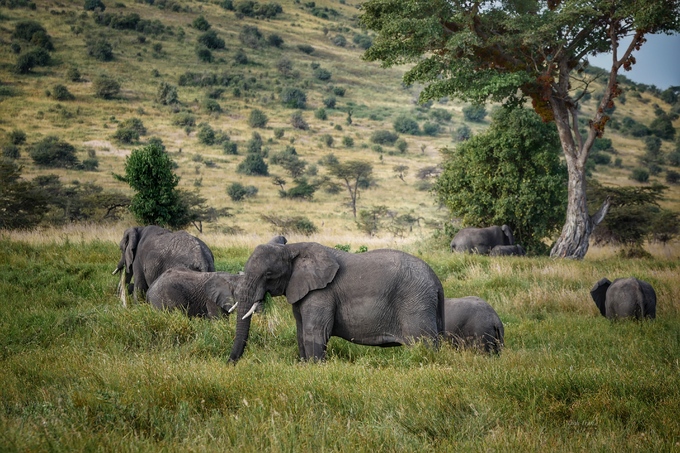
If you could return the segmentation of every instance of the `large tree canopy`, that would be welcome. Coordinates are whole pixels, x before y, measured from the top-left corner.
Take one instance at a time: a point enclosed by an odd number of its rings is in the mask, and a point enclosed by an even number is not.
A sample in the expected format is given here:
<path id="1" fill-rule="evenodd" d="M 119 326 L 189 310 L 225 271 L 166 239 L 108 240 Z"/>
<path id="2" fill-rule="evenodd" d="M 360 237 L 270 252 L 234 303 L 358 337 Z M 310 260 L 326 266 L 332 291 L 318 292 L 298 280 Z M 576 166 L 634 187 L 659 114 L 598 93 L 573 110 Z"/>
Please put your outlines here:
<path id="1" fill-rule="evenodd" d="M 420 99 L 427 100 L 450 96 L 477 103 L 495 101 L 507 104 L 519 104 L 529 97 L 534 108 L 544 120 L 556 123 L 569 174 L 567 211 L 562 233 L 552 250 L 551 256 L 581 258 L 586 254 L 591 230 L 605 216 L 610 204 L 606 201 L 595 215 L 589 217 L 586 203 L 585 164 L 594 140 L 602 135 L 609 117 L 606 112 L 621 91 L 615 78 L 621 68 L 628 69 L 636 62 L 633 53 L 644 43 L 646 34 L 680 32 L 680 0 L 659 1 L 645 0 L 547 0 L 464 1 L 458 0 L 371 0 L 363 4 L 362 23 L 379 34 L 365 54 L 366 60 L 381 61 L 384 66 L 412 64 L 404 77 L 405 83 L 421 82 L 426 84 Z M 588 92 L 592 82 L 583 72 L 589 55 L 612 51 L 612 65 L 604 94 L 584 136 L 578 129 L 580 96 Z M 621 38 L 632 35 L 631 45 L 620 49 Z"/>

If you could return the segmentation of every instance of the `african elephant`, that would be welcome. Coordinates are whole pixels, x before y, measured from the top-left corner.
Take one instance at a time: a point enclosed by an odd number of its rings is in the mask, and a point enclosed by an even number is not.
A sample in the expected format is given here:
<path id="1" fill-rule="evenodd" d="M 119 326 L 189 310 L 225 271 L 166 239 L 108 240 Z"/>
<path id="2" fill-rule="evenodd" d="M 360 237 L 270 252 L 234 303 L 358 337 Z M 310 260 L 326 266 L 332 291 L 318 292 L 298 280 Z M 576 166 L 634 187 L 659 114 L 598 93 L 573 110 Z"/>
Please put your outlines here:
<path id="1" fill-rule="evenodd" d="M 653 319 L 656 315 L 656 295 L 652 286 L 647 282 L 632 277 L 628 278 L 620 278 L 611 283 L 606 277 L 598 281 L 590 291 L 591 296 L 602 315 L 609 319 L 616 319 L 633 317 L 637 319 L 649 318 Z"/>
<path id="2" fill-rule="evenodd" d="M 321 360 L 325 358 L 327 343 L 331 336 L 336 336 L 358 344 L 380 346 L 395 346 L 412 343 L 420 339 L 428 340 L 436 347 L 444 326 L 444 296 L 441 283 L 435 273 L 424 261 L 401 251 L 385 249 L 353 254 L 311 242 L 306 242 L 283 245 L 270 242 L 256 247 L 244 266 L 245 279 L 238 294 L 238 315 L 235 338 L 229 361 L 235 362 L 242 356 L 248 339 L 252 311 L 263 301 L 267 292 L 274 296 L 285 295 L 292 308 L 296 322 L 299 357 L 303 360 Z"/>
<path id="3" fill-rule="evenodd" d="M 235 302 L 235 296 L 236 289 L 243 276 L 222 272 L 201 272 L 183 268 L 173 268 L 166 271 L 152 283 L 147 292 L 146 299 L 153 307 L 162 310 L 182 309 L 189 317 L 196 316 L 214 318 L 228 315 Z"/>
<path id="4" fill-rule="evenodd" d="M 458 347 L 471 347 L 481 349 L 488 353 L 499 353 L 504 344 L 504 327 L 497 313 L 485 300 L 475 296 L 469 296 L 461 298 L 445 298 L 445 338 Z"/>
<path id="5" fill-rule="evenodd" d="M 451 242 L 450 247 L 452 252 L 463 252 L 484 254 L 488 254 L 492 248 L 498 245 L 514 245 L 514 239 L 513 233 L 507 224 L 502 226 L 494 226 L 483 228 L 474 228 L 470 227 L 461 229 L 454 237 Z"/>
<path id="6" fill-rule="evenodd" d="M 124 269 L 119 289 L 122 301 L 126 306 L 126 286 L 128 293 L 132 293 L 135 301 L 148 290 L 149 286 L 167 269 L 179 267 L 204 272 L 215 272 L 213 253 L 204 242 L 184 231 L 172 232 L 160 227 L 151 225 L 151 226 L 127 228 L 119 245 L 122 255 L 113 275 Z M 128 284 L 134 278 L 133 286 Z"/>
<path id="7" fill-rule="evenodd" d="M 526 252 L 522 246 L 518 244 L 512 245 L 498 245 L 492 248 L 488 255 L 492 256 L 525 256 Z"/>

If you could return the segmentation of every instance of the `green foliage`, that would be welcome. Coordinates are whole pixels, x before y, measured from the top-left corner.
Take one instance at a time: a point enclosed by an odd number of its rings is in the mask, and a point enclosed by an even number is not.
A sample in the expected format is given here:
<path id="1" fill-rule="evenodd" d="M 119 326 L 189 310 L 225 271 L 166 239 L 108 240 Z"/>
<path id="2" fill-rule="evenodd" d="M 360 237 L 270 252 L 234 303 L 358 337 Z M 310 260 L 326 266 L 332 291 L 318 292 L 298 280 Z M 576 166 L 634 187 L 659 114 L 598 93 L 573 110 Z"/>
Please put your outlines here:
<path id="1" fill-rule="evenodd" d="M 344 35 L 340 34 L 336 34 L 331 40 L 332 43 L 336 46 L 341 47 L 345 47 L 347 44 L 347 40 Z"/>
<path id="2" fill-rule="evenodd" d="M 400 138 L 395 142 L 395 146 L 400 153 L 405 153 L 408 148 L 408 144 L 406 140 L 402 138 Z"/>
<path id="3" fill-rule="evenodd" d="M 17 61 L 14 67 L 14 71 L 18 74 L 29 74 L 34 67 L 48 66 L 51 62 L 51 57 L 48 51 L 42 48 L 35 48 L 20 55 L 17 59 Z"/>
<path id="4" fill-rule="evenodd" d="M 264 161 L 261 155 L 257 153 L 248 153 L 245 158 L 237 167 L 236 171 L 239 173 L 252 176 L 269 176 L 268 165 Z"/>
<path id="5" fill-rule="evenodd" d="M 113 52 L 113 48 L 106 38 L 102 37 L 94 38 L 87 41 L 87 49 L 88 55 L 94 58 L 99 61 L 105 62 L 113 60 L 114 57 Z"/>
<path id="6" fill-rule="evenodd" d="M 79 161 L 76 155 L 76 151 L 74 146 L 56 136 L 50 135 L 29 147 L 29 155 L 37 165 L 55 168 L 74 168 L 79 165 Z"/>
<path id="7" fill-rule="evenodd" d="M 352 137 L 348 136 L 343 136 L 342 141 L 343 146 L 348 148 L 352 148 L 354 145 L 354 140 Z"/>
<path id="8" fill-rule="evenodd" d="M 32 182 L 26 181 L 21 178 L 21 167 L 8 158 L 0 158 L 0 195 L 2 202 L 0 209 L 0 230 L 23 229 L 31 228 L 37 225 L 42 219 L 47 210 L 47 195 Z"/>
<path id="9" fill-rule="evenodd" d="M 159 104 L 164 105 L 174 105 L 179 103 L 177 87 L 166 82 L 161 82 L 158 88 L 155 99 Z"/>
<path id="10" fill-rule="evenodd" d="M 265 128 L 267 124 L 269 119 L 265 113 L 258 109 L 253 109 L 250 113 L 248 119 L 248 123 L 250 127 L 257 128 Z"/>
<path id="11" fill-rule="evenodd" d="M 668 140 L 673 140 L 676 135 L 676 131 L 674 127 L 672 122 L 672 118 L 668 115 L 662 112 L 662 114 L 656 117 L 651 123 L 649 127 L 651 133 L 657 137 L 661 139 Z"/>
<path id="12" fill-rule="evenodd" d="M 304 109 L 307 101 L 307 97 L 306 93 L 302 90 L 298 88 L 292 87 L 285 87 L 282 91 L 280 95 L 280 100 L 283 105 L 289 108 L 300 109 Z"/>
<path id="13" fill-rule="evenodd" d="M 357 209 L 357 202 L 360 191 L 361 190 L 369 187 L 373 171 L 373 166 L 368 162 L 356 160 L 351 160 L 340 164 L 331 153 L 325 157 L 324 162 L 319 163 L 326 166 L 330 175 L 335 177 L 343 182 L 349 193 L 350 199 L 349 205 L 351 206 L 354 218 L 356 219 Z"/>
<path id="14" fill-rule="evenodd" d="M 26 142 L 26 138 L 27 138 L 26 134 L 23 130 L 17 129 L 15 128 L 8 133 L 8 138 L 11 144 L 18 145 L 20 145 Z"/>
<path id="15" fill-rule="evenodd" d="M 315 51 L 315 48 L 312 46 L 308 44 L 300 44 L 297 46 L 298 50 L 299 50 L 304 53 L 310 55 Z"/>
<path id="16" fill-rule="evenodd" d="M 106 8 L 105 4 L 100 0 L 85 0 L 84 5 L 84 9 L 87 11 L 93 11 L 97 9 L 104 11 Z"/>
<path id="17" fill-rule="evenodd" d="M 192 27 L 198 30 L 203 32 L 208 31 L 211 27 L 211 25 L 203 15 L 200 15 L 194 19 L 192 23 Z"/>
<path id="18" fill-rule="evenodd" d="M 206 63 L 210 63 L 214 60 L 211 50 L 206 47 L 201 45 L 197 45 L 195 49 L 196 54 L 199 60 Z"/>
<path id="19" fill-rule="evenodd" d="M 673 170 L 667 170 L 665 179 L 667 183 L 672 184 L 679 184 L 680 182 L 680 172 Z"/>
<path id="20" fill-rule="evenodd" d="M 305 178 L 296 179 L 296 185 L 287 191 L 285 193 L 285 197 L 288 198 L 302 200 L 312 200 L 315 192 L 317 188 L 313 185 L 308 182 Z"/>
<path id="21" fill-rule="evenodd" d="M 330 71 L 326 69 L 319 67 L 315 69 L 314 70 L 313 74 L 315 78 L 321 81 L 327 81 L 331 79 L 332 75 Z"/>
<path id="22" fill-rule="evenodd" d="M 371 134 L 370 139 L 371 143 L 383 145 L 394 145 L 399 137 L 398 135 L 392 132 L 385 130 L 376 130 Z"/>
<path id="23" fill-rule="evenodd" d="M 217 135 L 214 129 L 207 123 L 201 123 L 199 126 L 199 130 L 197 134 L 197 138 L 199 141 L 199 143 L 211 146 L 215 144 L 217 140 Z"/>
<path id="24" fill-rule="evenodd" d="M 304 119 L 301 111 L 299 110 L 294 112 L 291 116 L 291 125 L 296 129 L 302 130 L 306 130 L 310 128 L 308 124 Z"/>
<path id="25" fill-rule="evenodd" d="M 51 89 L 51 94 L 54 99 L 60 101 L 66 101 L 75 99 L 75 96 L 69 91 L 67 87 L 61 84 L 57 84 Z"/>
<path id="26" fill-rule="evenodd" d="M 443 123 L 451 121 L 452 115 L 448 110 L 440 108 L 433 108 L 429 110 L 428 114 L 431 119 L 438 122 Z"/>
<path id="27" fill-rule="evenodd" d="M 180 112 L 175 114 L 172 118 L 172 124 L 178 126 L 188 126 L 193 127 L 196 122 L 196 116 L 189 112 Z"/>
<path id="28" fill-rule="evenodd" d="M 365 34 L 360 34 L 358 33 L 353 36 L 353 43 L 357 45 L 359 47 L 365 50 L 370 48 L 372 46 L 373 42 L 372 38 L 369 36 Z"/>
<path id="29" fill-rule="evenodd" d="M 394 120 L 393 125 L 396 132 L 404 134 L 416 135 L 420 134 L 420 128 L 416 120 L 406 115 L 400 115 Z"/>
<path id="30" fill-rule="evenodd" d="M 283 38 L 279 35 L 275 33 L 273 33 L 267 36 L 267 43 L 268 45 L 273 47 L 280 48 L 283 46 L 284 42 Z"/>
<path id="31" fill-rule="evenodd" d="M 332 135 L 328 134 L 323 134 L 321 137 L 321 141 L 328 147 L 332 147 L 334 142 L 334 139 Z"/>
<path id="32" fill-rule="evenodd" d="M 216 31 L 211 29 L 203 33 L 197 38 L 197 42 L 201 45 L 211 50 L 219 50 L 225 48 L 225 41 L 217 35 Z"/>
<path id="33" fill-rule="evenodd" d="M 532 111 L 521 109 L 500 109 L 494 115 L 488 130 L 459 145 L 456 150 L 445 152 L 444 170 L 434 187 L 437 200 L 449 209 L 454 217 L 461 218 L 464 225 L 469 226 L 509 225 L 514 233 L 516 241 L 532 252 L 544 252 L 543 239 L 553 237 L 564 218 L 566 198 L 566 169 L 559 159 L 560 150 L 558 137 L 554 126 L 545 123 Z"/>
<path id="34" fill-rule="evenodd" d="M 2 156 L 9 159 L 17 159 L 21 157 L 21 155 L 20 150 L 18 146 L 11 143 L 6 144 L 2 145 Z"/>
<path id="35" fill-rule="evenodd" d="M 250 0 L 244 0 L 233 5 L 238 18 L 238 15 L 262 19 L 271 19 L 282 13 L 283 10 L 280 4 L 273 2 L 269 2 L 264 4 Z"/>
<path id="36" fill-rule="evenodd" d="M 157 225 L 177 229 L 185 227 L 191 221 L 187 206 L 182 204 L 177 186 L 179 182 L 179 177 L 173 173 L 173 162 L 160 145 L 155 143 L 133 150 L 125 160 L 125 176 L 113 175 L 119 180 L 128 184 L 136 194 L 133 195 L 129 209 L 141 225 Z"/>
<path id="37" fill-rule="evenodd" d="M 462 109 L 465 120 L 473 122 L 483 122 L 487 115 L 487 111 L 483 105 L 468 105 Z"/>
<path id="38" fill-rule="evenodd" d="M 251 136 L 251 139 L 247 142 L 246 147 L 248 153 L 255 153 L 260 154 L 262 150 L 263 141 L 261 136 L 258 132 L 254 131 Z"/>
<path id="39" fill-rule="evenodd" d="M 271 224 L 276 232 L 283 235 L 290 234 L 299 234 L 309 236 L 317 232 L 318 230 L 314 223 L 304 216 L 295 216 L 289 217 L 272 214 L 270 215 L 261 215 L 262 219 Z"/>
<path id="40" fill-rule="evenodd" d="M 379 230 L 381 226 L 381 219 L 387 215 L 388 211 L 386 206 L 379 206 L 366 210 L 360 210 L 358 219 L 356 222 L 357 228 L 364 233 L 370 236 L 374 236 Z"/>
<path id="41" fill-rule="evenodd" d="M 54 48 L 51 37 L 46 30 L 39 22 L 32 20 L 22 20 L 16 23 L 15 28 L 12 34 L 12 38 L 18 39 L 32 44 L 47 51 L 52 51 Z"/>
<path id="42" fill-rule="evenodd" d="M 239 34 L 239 39 L 241 43 L 248 47 L 256 49 L 261 46 L 264 41 L 264 38 L 258 27 L 249 25 L 245 25 Z"/>
<path id="43" fill-rule="evenodd" d="M 227 193 L 231 200 L 235 202 L 241 201 L 247 198 L 254 197 L 258 193 L 258 189 L 254 186 L 245 186 L 240 183 L 236 182 L 231 184 L 227 188 Z"/>
<path id="44" fill-rule="evenodd" d="M 337 96 L 342 97 L 345 95 L 346 91 L 345 87 L 335 86 L 331 88 L 333 89 L 332 90 L 333 94 Z"/>
<path id="45" fill-rule="evenodd" d="M 120 92 L 121 88 L 120 84 L 114 79 L 106 75 L 103 74 L 96 77 L 93 82 L 93 87 L 95 92 L 95 96 L 104 99 L 112 99 L 116 97 Z"/>
<path id="46" fill-rule="evenodd" d="M 337 101 L 335 95 L 331 95 L 326 97 L 322 101 L 325 107 L 330 109 L 334 109 L 336 106 Z"/>
<path id="47" fill-rule="evenodd" d="M 636 181 L 641 183 L 645 183 L 648 182 L 650 176 L 649 171 L 643 168 L 634 168 L 631 172 L 630 178 Z"/>
<path id="48" fill-rule="evenodd" d="M 327 120 L 328 117 L 325 109 L 324 108 L 320 108 L 316 110 L 315 109 L 314 116 L 315 118 L 323 121 Z"/>
<path id="49" fill-rule="evenodd" d="M 440 127 L 438 123 L 429 122 L 425 122 L 423 125 L 423 134 L 429 136 L 436 136 L 438 135 L 440 131 Z"/>

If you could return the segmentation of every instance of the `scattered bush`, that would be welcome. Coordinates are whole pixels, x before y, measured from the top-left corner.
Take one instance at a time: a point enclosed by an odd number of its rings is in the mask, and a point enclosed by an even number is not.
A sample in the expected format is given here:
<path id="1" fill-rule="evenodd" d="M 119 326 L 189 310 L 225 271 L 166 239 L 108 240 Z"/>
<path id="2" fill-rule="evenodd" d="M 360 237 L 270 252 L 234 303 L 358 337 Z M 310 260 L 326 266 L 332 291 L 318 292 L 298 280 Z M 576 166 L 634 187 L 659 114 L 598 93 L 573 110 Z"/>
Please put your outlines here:
<path id="1" fill-rule="evenodd" d="M 171 105 L 179 103 L 177 87 L 166 82 L 161 82 L 157 91 L 155 100 L 162 105 Z"/>
<path id="2" fill-rule="evenodd" d="M 327 114 L 325 109 L 323 108 L 318 108 L 320 109 L 315 110 L 314 115 L 316 119 L 323 120 L 323 121 L 327 120 Z"/>
<path id="3" fill-rule="evenodd" d="M 185 127 L 187 126 L 191 127 L 195 126 L 196 117 L 192 113 L 186 112 L 179 112 L 173 116 L 172 120 L 172 124 L 176 126 L 181 126 Z"/>
<path id="4" fill-rule="evenodd" d="M 447 122 L 451 121 L 452 115 L 449 111 L 444 109 L 438 108 L 434 108 L 429 111 L 429 115 L 432 120 L 439 122 Z"/>
<path id="5" fill-rule="evenodd" d="M 262 150 L 263 141 L 261 135 L 257 132 L 252 132 L 251 139 L 247 142 L 246 147 L 248 153 L 254 153 L 261 154 Z"/>
<path id="6" fill-rule="evenodd" d="M 111 99 L 115 97 L 119 94 L 121 88 L 119 83 L 115 80 L 103 74 L 96 77 L 93 81 L 93 85 L 95 92 L 95 96 L 104 99 Z"/>
<path id="7" fill-rule="evenodd" d="M 609 165 L 611 162 L 611 157 L 609 154 L 601 152 L 592 152 L 588 158 L 592 159 L 595 164 L 600 165 Z"/>
<path id="8" fill-rule="evenodd" d="M 401 138 L 400 138 L 395 142 L 395 146 L 401 153 L 405 153 L 408 147 L 408 144 L 405 139 Z"/>
<path id="9" fill-rule="evenodd" d="M 322 102 L 326 108 L 334 109 L 336 106 L 336 97 L 332 95 L 324 98 Z"/>
<path id="10" fill-rule="evenodd" d="M 343 34 L 339 34 L 334 36 L 331 40 L 332 43 L 336 46 L 341 47 L 345 47 L 347 43 L 347 41 Z"/>
<path id="11" fill-rule="evenodd" d="M 197 46 L 195 50 L 197 56 L 200 61 L 208 63 L 212 63 L 214 59 L 211 51 L 207 47 L 201 45 Z"/>
<path id="12" fill-rule="evenodd" d="M 48 136 L 30 147 L 29 152 L 30 156 L 36 164 L 47 167 L 64 168 L 74 168 L 78 166 L 79 162 L 76 156 L 76 152 L 75 147 L 67 142 L 62 140 L 55 136 Z"/>
<path id="13" fill-rule="evenodd" d="M 229 155 L 237 155 L 238 153 L 238 149 L 237 144 L 229 140 L 226 140 L 223 144 L 223 153 Z"/>
<path id="14" fill-rule="evenodd" d="M 316 49 L 312 46 L 307 44 L 301 44 L 297 46 L 298 50 L 309 55 L 313 53 L 315 50 Z"/>
<path id="15" fill-rule="evenodd" d="M 211 24 L 207 21 L 203 15 L 201 15 L 194 19 L 192 23 L 192 27 L 200 31 L 207 31 L 211 28 Z"/>
<path id="16" fill-rule="evenodd" d="M 672 184 L 678 184 L 680 181 L 680 173 L 674 170 L 667 170 L 665 179 L 667 183 Z"/>
<path id="17" fill-rule="evenodd" d="M 306 130 L 310 128 L 308 124 L 304 119 L 301 111 L 295 111 L 291 116 L 291 125 L 296 129 L 302 130 Z"/>
<path id="18" fill-rule="evenodd" d="M 344 136 L 342 140 L 342 143 L 344 147 L 350 148 L 354 146 L 354 140 L 352 137 L 348 136 Z"/>
<path id="19" fill-rule="evenodd" d="M 280 95 L 280 99 L 283 105 L 289 108 L 304 109 L 306 105 L 307 98 L 306 94 L 303 90 L 296 88 L 292 87 L 288 87 L 283 89 Z"/>
<path id="20" fill-rule="evenodd" d="M 371 134 L 370 139 L 371 143 L 383 145 L 393 145 L 399 137 L 398 135 L 392 132 L 385 130 L 376 130 Z"/>
<path id="21" fill-rule="evenodd" d="M 250 0 L 247 0 L 236 3 L 233 8 L 237 16 L 244 16 L 263 19 L 270 19 L 275 17 L 279 14 L 283 12 L 283 10 L 280 4 L 273 2 L 263 4 Z"/>
<path id="22" fill-rule="evenodd" d="M 268 176 L 268 165 L 264 161 L 262 157 L 259 153 L 248 153 L 245 158 L 237 167 L 237 172 L 242 174 L 254 176 Z"/>
<path id="23" fill-rule="evenodd" d="M 435 136 L 439 134 L 440 128 L 439 124 L 437 123 L 429 122 L 425 122 L 423 125 L 423 133 L 428 136 Z"/>
<path id="24" fill-rule="evenodd" d="M 113 60 L 114 57 L 113 52 L 113 48 L 106 38 L 100 37 L 87 42 L 87 52 L 89 56 L 91 56 L 97 60 L 105 62 Z"/>
<path id="25" fill-rule="evenodd" d="M 293 64 L 291 60 L 285 57 L 282 57 L 276 64 L 277 69 L 282 75 L 287 76 L 291 75 L 293 67 Z"/>
<path id="26" fill-rule="evenodd" d="M 462 142 L 468 140 L 472 137 L 472 131 L 469 126 L 463 124 L 456 129 L 453 135 L 453 140 L 456 142 Z"/>
<path id="27" fill-rule="evenodd" d="M 19 39 L 30 43 L 47 51 L 52 51 L 54 48 L 51 38 L 47 33 L 46 29 L 38 22 L 31 20 L 22 20 L 15 25 L 15 29 L 12 34 L 12 38 Z"/>
<path id="28" fill-rule="evenodd" d="M 14 67 L 14 72 L 21 74 L 28 74 L 35 67 L 48 66 L 51 62 L 51 57 L 48 51 L 42 48 L 35 48 L 19 56 Z"/>
<path id="29" fill-rule="evenodd" d="M 16 145 L 20 145 L 26 142 L 27 137 L 25 132 L 19 129 L 16 129 L 16 128 L 9 132 L 8 137 L 10 141 L 10 143 Z"/>
<path id="30" fill-rule="evenodd" d="M 213 30 L 209 30 L 199 35 L 197 40 L 199 44 L 211 50 L 217 50 L 225 48 L 225 41 L 217 35 L 217 33 Z"/>
<path id="31" fill-rule="evenodd" d="M 311 200 L 316 190 L 314 186 L 309 184 L 305 178 L 297 180 L 297 184 L 289 190 L 284 193 L 287 198 L 302 200 Z"/>
<path id="32" fill-rule="evenodd" d="M 13 159 L 17 159 L 21 156 L 19 148 L 16 144 L 9 143 L 2 146 L 2 156 L 6 158 Z"/>
<path id="33" fill-rule="evenodd" d="M 680 151 L 676 150 L 669 153 L 667 160 L 669 164 L 669 165 L 676 166 L 680 166 Z"/>
<path id="34" fill-rule="evenodd" d="M 203 101 L 203 108 L 206 112 L 211 113 L 221 113 L 222 109 L 218 101 L 217 100 L 208 98 Z"/>
<path id="35" fill-rule="evenodd" d="M 240 183 L 236 182 L 227 187 L 227 193 L 231 200 L 235 202 L 241 201 L 246 198 L 253 197 L 258 193 L 258 189 L 254 186 L 245 186 Z"/>
<path id="36" fill-rule="evenodd" d="M 101 10 L 99 11 L 104 11 L 106 8 L 105 4 L 100 0 L 85 0 L 84 7 L 85 11 L 93 11 L 97 9 Z"/>
<path id="37" fill-rule="evenodd" d="M 328 147 L 332 147 L 334 141 L 333 137 L 329 134 L 323 134 L 321 138 L 322 143 L 323 143 Z"/>
<path id="38" fill-rule="evenodd" d="M 355 34 L 353 37 L 353 41 L 356 45 L 365 50 L 369 49 L 372 45 L 373 43 L 372 39 L 368 35 L 362 34 Z"/>
<path id="39" fill-rule="evenodd" d="M 420 129 L 417 121 L 412 118 L 405 115 L 401 115 L 395 119 L 393 123 L 393 126 L 396 132 L 405 134 L 416 135 L 420 134 Z"/>
<path id="40" fill-rule="evenodd" d="M 639 182 L 644 183 L 648 182 L 650 174 L 649 173 L 646 169 L 640 168 L 636 168 L 632 170 L 630 178 L 634 180 Z"/>
<path id="41" fill-rule="evenodd" d="M 77 82 L 81 81 L 81 75 L 77 67 L 73 66 L 72 66 L 68 68 L 66 75 L 67 80 L 71 81 L 72 82 Z"/>
<path id="42" fill-rule="evenodd" d="M 344 87 L 336 86 L 332 88 L 332 92 L 337 96 L 342 97 L 345 95 L 346 91 L 346 90 Z"/>
<path id="43" fill-rule="evenodd" d="M 56 84 L 53 88 L 51 92 L 52 96 L 55 100 L 62 101 L 72 100 L 76 97 L 69 91 L 67 87 L 61 84 Z"/>
<path id="44" fill-rule="evenodd" d="M 253 109 L 250 113 L 248 121 L 249 126 L 255 128 L 265 128 L 268 122 L 268 118 L 265 113 L 258 109 Z"/>
<path id="45" fill-rule="evenodd" d="M 486 108 L 482 105 L 469 105 L 462 109 L 464 117 L 467 121 L 476 122 L 483 122 L 487 114 Z"/>
<path id="46" fill-rule="evenodd" d="M 197 140 L 198 138 L 199 143 L 204 144 L 210 146 L 214 145 L 216 141 L 216 134 L 214 129 L 210 125 L 206 123 L 202 123 L 199 128 L 197 135 Z"/>
<path id="47" fill-rule="evenodd" d="M 234 61 L 235 63 L 240 65 L 244 65 L 248 64 L 249 60 L 247 55 L 245 51 L 244 50 L 239 48 L 236 52 L 234 56 Z"/>
<path id="48" fill-rule="evenodd" d="M 283 234 L 300 234 L 308 236 L 318 232 L 317 227 L 307 218 L 303 216 L 281 217 L 274 215 L 262 215 L 263 220 L 267 221 L 273 225 L 278 233 Z"/>
<path id="49" fill-rule="evenodd" d="M 284 137 L 285 131 L 283 128 L 275 128 L 274 131 L 274 135 L 276 139 L 280 139 Z"/>
<path id="50" fill-rule="evenodd" d="M 316 79 L 323 81 L 327 81 L 331 79 L 332 75 L 330 71 L 319 67 L 314 70 L 313 74 Z"/>
<path id="51" fill-rule="evenodd" d="M 263 35 L 256 26 L 245 25 L 239 34 L 239 40 L 246 46 L 253 48 L 259 48 L 263 41 Z"/>
<path id="52" fill-rule="evenodd" d="M 267 38 L 267 44 L 273 47 L 280 48 L 284 43 L 284 41 L 282 37 L 277 34 L 272 33 L 274 34 L 270 34 Z"/>

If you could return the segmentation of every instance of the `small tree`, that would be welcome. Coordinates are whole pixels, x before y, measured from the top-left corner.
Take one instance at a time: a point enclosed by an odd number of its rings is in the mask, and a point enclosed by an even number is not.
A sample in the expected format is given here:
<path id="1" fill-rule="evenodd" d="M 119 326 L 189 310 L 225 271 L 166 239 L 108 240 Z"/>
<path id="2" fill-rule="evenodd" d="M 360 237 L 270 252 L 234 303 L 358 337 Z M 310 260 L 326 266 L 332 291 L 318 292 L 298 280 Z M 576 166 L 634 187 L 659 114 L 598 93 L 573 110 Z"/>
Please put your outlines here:
<path id="1" fill-rule="evenodd" d="M 177 87 L 166 82 L 161 82 L 157 91 L 155 101 L 162 105 L 173 105 L 179 103 Z"/>
<path id="2" fill-rule="evenodd" d="M 157 225 L 176 229 L 183 228 L 191 222 L 187 206 L 181 202 L 180 194 L 176 187 L 179 182 L 179 176 L 175 175 L 173 171 L 174 163 L 158 144 L 154 143 L 141 148 L 133 150 L 125 160 L 125 172 L 124 176 L 113 174 L 117 180 L 127 183 L 135 192 L 129 208 L 137 220 L 144 225 Z"/>
<path id="3" fill-rule="evenodd" d="M 47 167 L 62 168 L 73 168 L 79 166 L 79 161 L 76 155 L 75 147 L 67 142 L 60 139 L 56 136 L 48 136 L 30 147 L 29 152 L 30 156 L 36 164 Z"/>
<path id="4" fill-rule="evenodd" d="M 250 113 L 248 120 L 249 127 L 258 128 L 265 128 L 267 124 L 269 119 L 265 113 L 258 109 L 253 109 Z"/>
<path id="5" fill-rule="evenodd" d="M 281 93 L 280 96 L 281 103 L 288 108 L 301 109 L 305 108 L 307 99 L 306 94 L 303 90 L 296 88 L 284 88 Z"/>
<path id="6" fill-rule="evenodd" d="M 467 121 L 476 122 L 483 122 L 487 114 L 485 107 L 481 105 L 470 105 L 463 108 L 463 113 L 464 117 Z"/>
<path id="7" fill-rule="evenodd" d="M 257 153 L 248 153 L 245 158 L 237 167 L 237 172 L 243 174 L 257 176 L 269 176 L 268 165 L 264 161 L 261 155 Z"/>
<path id="8" fill-rule="evenodd" d="M 34 227 L 40 222 L 47 210 L 47 195 L 32 182 L 26 181 L 21 178 L 21 167 L 9 159 L 0 158 L 0 201 L 0 229 L 21 229 Z"/>
<path id="9" fill-rule="evenodd" d="M 402 182 L 406 183 L 405 179 L 404 179 L 408 171 L 409 167 L 405 165 L 397 165 L 393 167 L 393 171 Z"/>
<path id="10" fill-rule="evenodd" d="M 373 168 L 371 164 L 367 162 L 355 160 L 351 160 L 344 163 L 337 162 L 328 165 L 328 170 L 331 175 L 343 181 L 348 191 L 350 198 L 350 205 L 352 209 L 353 216 L 356 220 L 357 214 L 357 202 L 360 190 L 366 181 L 368 181 L 372 175 Z"/>
<path id="11" fill-rule="evenodd" d="M 111 99 L 117 96 L 120 92 L 121 87 L 119 83 L 115 80 L 111 78 L 106 75 L 99 75 L 94 79 L 93 84 L 96 96 L 103 99 Z"/>

